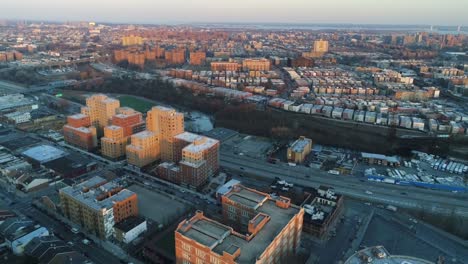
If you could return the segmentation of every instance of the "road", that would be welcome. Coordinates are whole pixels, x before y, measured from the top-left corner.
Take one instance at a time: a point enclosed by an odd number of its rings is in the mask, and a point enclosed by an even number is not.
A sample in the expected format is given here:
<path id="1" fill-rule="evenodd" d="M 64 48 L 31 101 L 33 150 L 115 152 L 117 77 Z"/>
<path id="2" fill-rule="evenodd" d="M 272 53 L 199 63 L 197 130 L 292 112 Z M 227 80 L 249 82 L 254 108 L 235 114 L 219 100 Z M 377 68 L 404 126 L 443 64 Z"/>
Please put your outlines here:
<path id="1" fill-rule="evenodd" d="M 299 166 L 293 167 L 283 164 L 273 164 L 260 160 L 223 152 L 220 154 L 220 166 L 235 171 L 242 174 L 250 175 L 272 180 L 277 177 L 302 186 L 316 188 L 320 185 L 326 185 L 334 187 L 338 193 L 355 198 L 362 199 L 377 203 L 390 204 L 400 207 L 414 209 L 424 209 L 436 213 L 446 214 L 448 215 L 453 213 L 462 216 L 468 217 L 468 206 L 466 203 L 466 194 L 456 194 L 412 187 L 368 182 L 363 183 L 360 179 L 354 177 L 338 176 L 319 171 L 311 175 L 309 168 Z"/>

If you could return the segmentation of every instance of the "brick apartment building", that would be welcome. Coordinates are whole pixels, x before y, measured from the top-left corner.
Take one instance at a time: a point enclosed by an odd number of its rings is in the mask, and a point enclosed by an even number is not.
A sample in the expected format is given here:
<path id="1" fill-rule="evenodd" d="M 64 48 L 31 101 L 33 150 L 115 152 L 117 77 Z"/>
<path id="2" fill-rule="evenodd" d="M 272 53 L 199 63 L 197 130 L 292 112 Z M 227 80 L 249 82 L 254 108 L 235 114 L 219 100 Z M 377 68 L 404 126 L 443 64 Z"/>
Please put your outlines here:
<path id="1" fill-rule="evenodd" d="M 160 139 L 159 135 L 160 134 L 146 130 L 135 134 L 131 136 L 131 144 L 126 147 L 127 161 L 130 164 L 140 168 L 145 166 L 159 159 L 160 159 Z"/>
<path id="2" fill-rule="evenodd" d="M 195 52 L 190 52 L 190 65 L 201 65 L 205 63 L 206 59 L 206 53 L 202 51 L 193 51 Z"/>
<path id="3" fill-rule="evenodd" d="M 176 258 L 176 263 L 281 263 L 285 263 L 295 255 L 300 244 L 304 211 L 299 207 L 290 204 L 289 199 L 282 197 L 275 200 L 268 195 L 242 186 L 236 185 L 230 193 L 223 197 L 223 210 L 228 210 L 230 219 L 235 218 L 233 222 L 244 225 L 246 232 L 238 232 L 234 228 L 207 218 L 199 210 L 191 219 L 181 222 L 175 232 Z"/>
<path id="4" fill-rule="evenodd" d="M 71 220 L 74 223 L 80 226 L 89 232 L 94 234 L 102 239 L 105 239 L 113 235 L 113 227 L 115 223 L 118 223 L 129 217 L 138 215 L 137 194 L 124 188 L 112 182 L 109 182 L 98 176 L 97 176 L 77 185 L 70 186 L 60 189 L 59 194 L 60 198 L 60 202 L 64 216 Z"/>
<path id="5" fill-rule="evenodd" d="M 242 62 L 242 69 L 245 71 L 269 71 L 271 66 L 271 63 L 269 59 L 263 58 L 259 58 L 255 59 L 244 59 Z"/>
<path id="6" fill-rule="evenodd" d="M 97 135 L 96 128 L 91 125 L 90 117 L 86 115 L 82 114 L 75 114 L 67 117 L 67 124 L 63 128 L 63 133 L 65 142 L 85 150 L 94 150 L 97 146 Z"/>

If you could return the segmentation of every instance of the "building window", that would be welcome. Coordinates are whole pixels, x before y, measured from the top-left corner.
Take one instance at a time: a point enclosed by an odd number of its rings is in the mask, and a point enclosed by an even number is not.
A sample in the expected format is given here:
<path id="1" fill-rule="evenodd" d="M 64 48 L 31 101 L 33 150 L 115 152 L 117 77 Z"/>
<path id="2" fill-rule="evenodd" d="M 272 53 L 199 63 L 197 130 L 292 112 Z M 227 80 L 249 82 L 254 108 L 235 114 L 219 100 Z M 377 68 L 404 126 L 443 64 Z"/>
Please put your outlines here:
<path id="1" fill-rule="evenodd" d="M 220 262 L 220 260 L 215 256 L 210 256 L 210 263 L 213 264 L 219 264 Z"/>
<path id="2" fill-rule="evenodd" d="M 201 251 L 203 250 L 196 249 L 196 255 L 201 258 L 205 258 L 205 254 L 206 256 L 205 252 Z"/>
<path id="3" fill-rule="evenodd" d="M 190 261 L 188 260 L 190 260 L 190 256 L 187 252 L 183 252 L 183 259 Z"/>
<path id="4" fill-rule="evenodd" d="M 190 245 L 186 243 L 182 243 L 182 248 L 185 250 L 190 252 L 191 250 L 191 246 Z"/>

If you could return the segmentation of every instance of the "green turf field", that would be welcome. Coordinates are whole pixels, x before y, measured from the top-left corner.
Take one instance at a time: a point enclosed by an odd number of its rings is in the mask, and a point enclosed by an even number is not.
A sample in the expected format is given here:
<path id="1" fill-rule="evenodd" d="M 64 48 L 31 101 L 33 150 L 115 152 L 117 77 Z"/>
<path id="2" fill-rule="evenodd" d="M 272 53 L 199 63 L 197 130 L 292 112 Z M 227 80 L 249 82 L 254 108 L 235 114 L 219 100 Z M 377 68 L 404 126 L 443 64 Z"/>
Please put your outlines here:
<path id="1" fill-rule="evenodd" d="M 152 103 L 132 96 L 123 95 L 118 98 L 122 107 L 130 107 L 140 112 L 145 113 L 152 107 L 156 105 Z"/>

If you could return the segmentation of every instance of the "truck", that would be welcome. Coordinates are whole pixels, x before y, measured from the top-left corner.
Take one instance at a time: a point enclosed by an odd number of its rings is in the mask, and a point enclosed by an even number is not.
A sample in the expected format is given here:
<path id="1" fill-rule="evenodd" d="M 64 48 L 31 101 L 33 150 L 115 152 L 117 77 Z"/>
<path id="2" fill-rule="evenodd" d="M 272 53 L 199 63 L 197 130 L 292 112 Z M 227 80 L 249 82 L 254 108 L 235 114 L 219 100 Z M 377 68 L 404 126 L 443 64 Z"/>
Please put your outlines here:
<path id="1" fill-rule="evenodd" d="M 383 181 L 384 183 L 395 184 L 395 179 L 393 179 L 385 178 Z"/>
<path id="2" fill-rule="evenodd" d="M 386 208 L 387 210 L 395 212 L 397 211 L 397 207 L 396 207 L 392 205 L 387 205 Z"/>

